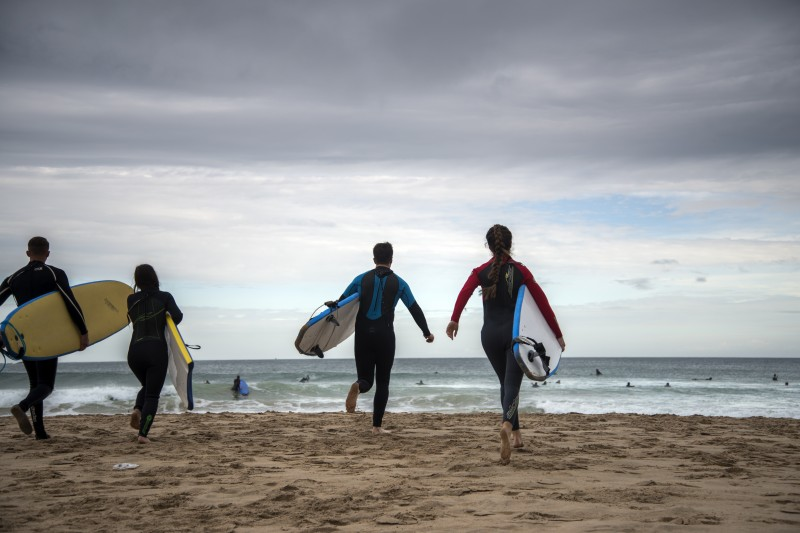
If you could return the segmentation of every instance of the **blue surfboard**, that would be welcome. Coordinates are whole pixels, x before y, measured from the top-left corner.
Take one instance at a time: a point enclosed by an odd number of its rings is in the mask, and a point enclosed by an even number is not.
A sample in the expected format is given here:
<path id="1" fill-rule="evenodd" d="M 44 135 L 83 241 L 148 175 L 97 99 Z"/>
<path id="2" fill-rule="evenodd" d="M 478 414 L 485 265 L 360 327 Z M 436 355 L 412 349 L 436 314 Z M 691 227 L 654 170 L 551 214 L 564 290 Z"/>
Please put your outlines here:
<path id="1" fill-rule="evenodd" d="M 249 393 L 249 387 L 247 383 L 244 379 L 240 379 L 239 386 L 239 393 L 242 395 L 248 395 Z"/>

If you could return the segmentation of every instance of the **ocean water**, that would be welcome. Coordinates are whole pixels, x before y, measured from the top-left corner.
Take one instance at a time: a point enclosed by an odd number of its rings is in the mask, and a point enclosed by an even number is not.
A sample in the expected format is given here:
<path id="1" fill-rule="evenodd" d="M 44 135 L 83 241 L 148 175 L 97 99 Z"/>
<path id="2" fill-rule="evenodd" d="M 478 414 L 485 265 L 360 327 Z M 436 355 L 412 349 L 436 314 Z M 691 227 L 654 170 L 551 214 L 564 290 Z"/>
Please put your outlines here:
<path id="1" fill-rule="evenodd" d="M 783 417 L 800 419 L 800 359 L 640 358 L 565 358 L 556 376 L 536 387 L 526 378 L 521 389 L 520 406 L 523 413 L 619 413 Z M 321 359 L 301 356 L 297 359 L 195 361 L 193 380 L 195 412 L 321 412 L 342 411 L 347 390 L 356 377 L 353 359 Z M 421 412 L 466 413 L 499 410 L 499 384 L 486 358 L 396 359 L 392 376 L 388 412 Z M 46 415 L 114 414 L 129 413 L 139 386 L 124 362 L 102 363 L 71 363 L 62 359 L 54 393 L 44 402 Z M 0 374 L 0 416 L 8 416 L 8 409 L 27 394 L 27 378 L 21 364 L 8 364 Z M 181 412 L 178 398 L 168 379 L 161 396 L 160 412 Z M 249 397 L 235 397 L 229 388 L 238 373 L 252 388 Z M 360 396 L 359 408 L 370 412 L 373 390 Z M 300 379 L 307 375 L 310 380 L 301 384 Z"/>

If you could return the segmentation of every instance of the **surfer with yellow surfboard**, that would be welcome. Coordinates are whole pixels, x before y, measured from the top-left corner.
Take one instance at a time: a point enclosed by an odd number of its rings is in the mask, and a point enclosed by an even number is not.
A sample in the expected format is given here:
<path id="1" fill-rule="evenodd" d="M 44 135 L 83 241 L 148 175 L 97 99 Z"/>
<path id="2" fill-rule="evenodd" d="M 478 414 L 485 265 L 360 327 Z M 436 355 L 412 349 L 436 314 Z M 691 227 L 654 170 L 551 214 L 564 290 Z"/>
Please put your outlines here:
<path id="1" fill-rule="evenodd" d="M 70 287 L 66 273 L 61 269 L 45 264 L 50 254 L 48 241 L 45 237 L 37 236 L 29 239 L 27 253 L 30 262 L 25 266 L 4 280 L 0 286 L 0 306 L 12 295 L 19 306 L 53 291 L 57 291 L 61 296 L 79 337 L 78 349 L 83 351 L 89 343 L 87 326 L 81 308 Z M 57 371 L 58 357 L 29 359 L 23 357 L 23 364 L 28 376 L 30 387 L 28 396 L 11 408 L 11 414 L 15 417 L 22 432 L 29 435 L 34 431 L 37 440 L 50 438 L 45 429 L 43 419 L 43 401 L 53 392 Z M 32 427 L 27 415 L 29 409 L 33 423 Z"/>
<path id="2" fill-rule="evenodd" d="M 520 291 L 524 286 L 530 293 L 554 339 L 555 346 L 563 351 L 565 347 L 563 336 L 555 316 L 541 287 L 537 284 L 528 268 L 511 258 L 512 234 L 506 226 L 495 224 L 486 234 L 487 245 L 492 254 L 492 259 L 474 269 L 459 293 L 446 333 L 450 339 L 454 339 L 458 331 L 458 322 L 464 307 L 476 288 L 482 287 L 484 320 L 481 336 L 482 346 L 500 382 L 503 414 L 501 433 L 501 463 L 506 464 L 510 461 L 511 447 L 519 448 L 523 446 L 517 410 L 523 371 L 512 348 L 515 339 L 512 333 L 515 320 L 516 304 Z"/>

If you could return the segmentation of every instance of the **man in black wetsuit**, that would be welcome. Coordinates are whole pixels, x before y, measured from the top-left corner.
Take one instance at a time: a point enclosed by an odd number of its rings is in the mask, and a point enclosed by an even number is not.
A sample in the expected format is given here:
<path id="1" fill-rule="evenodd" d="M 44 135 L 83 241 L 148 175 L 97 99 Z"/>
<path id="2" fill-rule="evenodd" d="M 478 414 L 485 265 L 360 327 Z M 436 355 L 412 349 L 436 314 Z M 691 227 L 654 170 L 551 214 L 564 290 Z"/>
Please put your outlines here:
<path id="1" fill-rule="evenodd" d="M 0 286 L 0 306 L 13 294 L 18 306 L 52 291 L 57 291 L 63 299 L 70 316 L 80 332 L 80 351 L 84 350 L 88 344 L 88 331 L 81 309 L 70 288 L 67 276 L 63 270 L 44 264 L 49 256 L 49 242 L 43 237 L 32 237 L 28 244 L 27 256 L 31 259 L 28 264 L 4 280 Z M 51 394 L 54 388 L 57 370 L 58 358 L 32 361 L 24 360 L 23 364 L 28 376 L 30 387 L 27 397 L 11 408 L 11 413 L 16 419 L 22 432 L 28 435 L 34 431 L 37 440 L 50 438 L 44 429 L 43 414 L 43 400 Z M 26 413 L 30 409 L 33 422 L 32 427 Z"/>
<path id="2" fill-rule="evenodd" d="M 428 343 L 434 342 L 434 335 L 429 331 L 423 312 L 414 297 L 407 283 L 398 276 L 390 269 L 393 258 L 393 248 L 389 242 L 376 244 L 373 249 L 373 258 L 376 268 L 357 276 L 346 289 L 340 300 L 358 292 L 360 302 L 355 328 L 355 356 L 358 380 L 351 385 L 346 401 L 346 412 L 355 412 L 358 394 L 371 390 L 374 381 L 376 385 L 373 413 L 373 433 L 389 433 L 382 426 L 382 421 L 389 395 L 389 382 L 395 354 L 394 310 L 400 299 L 405 304 Z"/>

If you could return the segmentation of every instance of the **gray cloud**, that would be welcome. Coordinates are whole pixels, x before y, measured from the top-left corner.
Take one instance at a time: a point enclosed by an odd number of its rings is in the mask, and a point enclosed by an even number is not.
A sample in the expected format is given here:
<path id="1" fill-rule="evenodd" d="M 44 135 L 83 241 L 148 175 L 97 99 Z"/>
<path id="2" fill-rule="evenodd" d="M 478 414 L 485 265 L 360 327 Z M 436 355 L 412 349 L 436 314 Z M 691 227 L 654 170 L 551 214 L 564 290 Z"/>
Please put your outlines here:
<path id="1" fill-rule="evenodd" d="M 653 287 L 652 279 L 648 278 L 637 278 L 633 279 L 626 279 L 616 280 L 617 283 L 632 287 L 638 290 L 651 290 Z"/>
<path id="2" fill-rule="evenodd" d="M 337 2 L 64 2 L 8 1 L 0 9 L 0 99 L 0 154 L 11 164 L 83 164 L 145 160 L 151 163 L 212 165 L 272 161 L 321 161 L 331 164 L 365 161 L 444 161 L 470 168 L 476 160 L 515 168 L 533 159 L 688 159 L 795 151 L 800 141 L 800 74 L 797 69 L 799 5 L 791 2 L 620 2 L 591 2 L 574 11 L 548 2 L 415 2 L 389 3 Z"/>

